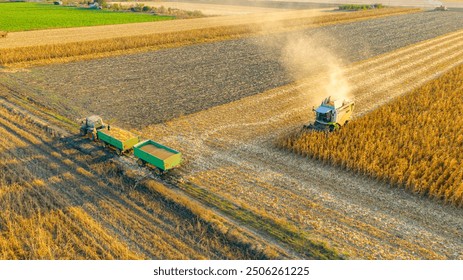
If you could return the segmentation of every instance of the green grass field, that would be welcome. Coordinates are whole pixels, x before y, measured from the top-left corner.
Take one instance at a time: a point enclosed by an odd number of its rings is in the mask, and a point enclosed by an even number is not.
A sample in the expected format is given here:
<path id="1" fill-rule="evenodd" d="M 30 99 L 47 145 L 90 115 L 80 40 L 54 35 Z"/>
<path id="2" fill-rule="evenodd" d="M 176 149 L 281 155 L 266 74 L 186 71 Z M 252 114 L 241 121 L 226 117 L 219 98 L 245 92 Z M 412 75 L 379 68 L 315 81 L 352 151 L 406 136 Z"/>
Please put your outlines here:
<path id="1" fill-rule="evenodd" d="M 174 17 L 164 16 L 158 16 L 147 14 L 139 14 L 127 12 L 117 12 L 71 7 L 56 6 L 52 4 L 38 3 L 0 3 L 0 30 L 9 31 L 20 31 L 46 29 L 102 25 L 157 21 L 171 19 Z"/>

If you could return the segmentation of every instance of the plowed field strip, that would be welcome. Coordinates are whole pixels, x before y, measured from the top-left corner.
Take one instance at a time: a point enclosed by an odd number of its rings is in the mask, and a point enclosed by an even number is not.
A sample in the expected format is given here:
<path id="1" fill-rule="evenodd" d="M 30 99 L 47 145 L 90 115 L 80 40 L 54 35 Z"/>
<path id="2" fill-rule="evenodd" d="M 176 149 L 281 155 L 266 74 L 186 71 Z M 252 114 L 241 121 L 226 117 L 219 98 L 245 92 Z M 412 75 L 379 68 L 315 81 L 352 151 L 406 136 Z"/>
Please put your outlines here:
<path id="1" fill-rule="evenodd" d="M 173 120 L 163 125 L 153 126 L 143 130 L 143 134 L 176 147 L 184 147 L 189 162 L 182 170 L 183 179 L 194 183 L 202 188 L 250 209 L 261 209 L 276 219 L 283 217 L 300 228 L 304 228 L 316 238 L 326 241 L 355 258 L 429 258 L 434 259 L 463 258 L 463 221 L 462 210 L 444 206 L 419 198 L 400 190 L 391 189 L 381 183 L 369 179 L 355 177 L 351 173 L 300 158 L 274 148 L 274 141 L 279 135 L 299 127 L 308 120 L 311 103 L 325 97 L 318 94 L 328 78 L 322 73 L 316 77 L 224 105 Z M 362 114 L 381 104 L 418 86 L 456 65 L 463 63 L 463 33 L 459 31 L 355 64 L 344 69 L 344 73 L 353 90 L 352 95 L 357 104 L 356 115 Z M 449 228 L 458 229 L 452 232 Z"/>
<path id="2" fill-rule="evenodd" d="M 12 67 L 25 67 L 55 63 L 61 63 L 80 60 L 86 60 L 132 53 L 136 53 L 208 42 L 218 41 L 249 36 L 253 34 L 268 34 L 297 29 L 316 27 L 351 22 L 388 16 L 419 12 L 417 9 L 386 8 L 388 9 L 362 11 L 353 13 L 346 13 L 342 12 L 329 14 L 311 11 L 295 11 L 261 15 L 255 19 L 253 15 L 248 15 L 251 19 L 244 18 L 242 22 L 236 21 L 231 25 L 223 24 L 210 27 L 206 24 L 182 31 L 175 31 L 167 32 L 175 23 L 170 23 L 167 28 L 156 29 L 137 35 L 132 34 L 121 35 L 117 38 L 107 37 L 111 32 L 104 33 L 99 38 L 91 40 L 84 40 L 90 36 L 81 36 L 80 40 L 67 42 L 63 40 L 59 42 L 51 43 L 56 39 L 54 35 L 48 38 L 48 45 L 45 32 L 35 44 L 27 43 L 28 35 L 33 36 L 33 33 L 27 33 L 24 39 L 14 38 L 9 41 L 9 37 L 17 37 L 14 33 L 5 40 L 0 47 L 4 49 L 0 54 L 0 64 Z M 67 29 L 61 32 L 70 33 L 74 32 L 79 33 L 79 29 L 75 30 Z M 115 27 L 119 32 L 124 28 Z"/>
<path id="3" fill-rule="evenodd" d="M 299 10 L 250 15 L 242 15 L 202 18 L 196 19 L 177 20 L 172 22 L 157 22 L 139 23 L 119 25 L 112 25 L 89 27 L 57 29 L 35 31 L 15 32 L 9 33 L 7 37 L 2 39 L 2 43 L 0 48 L 11 48 L 33 46 L 51 44 L 61 44 L 65 43 L 87 41 L 153 34 L 169 33 L 183 31 L 188 31 L 207 28 L 237 26 L 235 25 L 268 24 L 276 21 L 305 19 L 325 15 L 330 15 L 324 10 Z M 417 9 L 393 9 L 383 14 L 389 14 L 398 13 L 417 12 Z M 374 11 L 359 13 L 371 18 L 376 14 Z M 330 13 L 335 14 L 347 15 L 349 13 Z"/>

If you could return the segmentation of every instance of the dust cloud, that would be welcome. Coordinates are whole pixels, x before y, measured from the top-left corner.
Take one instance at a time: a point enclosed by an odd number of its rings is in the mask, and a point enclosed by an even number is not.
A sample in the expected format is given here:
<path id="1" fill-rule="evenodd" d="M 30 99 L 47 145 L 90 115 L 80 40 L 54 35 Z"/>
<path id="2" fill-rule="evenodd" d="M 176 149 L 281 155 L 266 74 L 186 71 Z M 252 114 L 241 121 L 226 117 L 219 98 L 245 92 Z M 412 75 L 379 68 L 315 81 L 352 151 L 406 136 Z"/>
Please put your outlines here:
<path id="1" fill-rule="evenodd" d="M 316 75 L 320 77 L 318 85 L 314 85 L 322 91 L 317 94 L 316 99 L 319 100 L 331 95 L 334 99 L 349 99 L 350 86 L 344 75 L 342 64 L 342 59 L 327 48 L 325 44 L 329 39 L 325 38 L 320 34 L 312 36 L 305 36 L 297 33 L 297 36 L 286 36 L 284 45 L 281 51 L 280 60 L 286 71 L 295 81 L 306 79 Z"/>
<path id="2" fill-rule="evenodd" d="M 297 83 L 302 82 L 307 79 L 310 79 L 310 88 L 318 90 L 315 95 L 313 90 L 303 98 L 312 105 L 318 104 L 323 99 L 329 96 L 335 99 L 350 99 L 350 94 L 351 88 L 347 79 L 344 74 L 343 68 L 344 64 L 342 52 L 338 47 L 338 42 L 328 34 L 322 31 L 322 28 L 312 32 L 297 31 L 290 30 L 271 35 L 257 41 L 257 46 L 263 49 L 267 52 L 277 55 L 280 65 L 284 67 L 285 74 Z M 285 30 L 284 21 L 280 21 L 276 16 L 272 14 L 273 20 L 266 19 L 260 27 L 263 33 L 271 33 L 276 30 Z M 305 19 L 307 24 L 311 17 L 322 15 L 324 10 L 314 9 L 305 11 L 299 15 Z"/>
<path id="3" fill-rule="evenodd" d="M 443 4 L 441 1 L 431 0 L 427 0 L 429 4 L 437 7 L 440 6 L 444 5 Z"/>

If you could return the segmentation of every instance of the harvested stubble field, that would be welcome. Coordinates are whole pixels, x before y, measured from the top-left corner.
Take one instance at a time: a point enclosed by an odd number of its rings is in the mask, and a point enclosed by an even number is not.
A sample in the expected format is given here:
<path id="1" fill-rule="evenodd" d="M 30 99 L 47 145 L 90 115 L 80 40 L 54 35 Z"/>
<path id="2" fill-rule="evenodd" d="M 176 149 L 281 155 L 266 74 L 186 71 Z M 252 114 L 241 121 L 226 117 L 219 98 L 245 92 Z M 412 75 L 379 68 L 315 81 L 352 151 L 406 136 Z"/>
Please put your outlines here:
<path id="1" fill-rule="evenodd" d="M 389 9 L 360 11 L 355 13 L 343 12 L 336 12 L 326 13 L 315 10 L 294 11 L 241 16 L 217 17 L 170 22 L 169 24 L 161 22 L 155 23 L 146 23 L 120 26 L 98 27 L 59 30 L 55 31 L 41 31 L 12 33 L 6 39 L 2 41 L 0 57 L 0 64 L 12 67 L 23 67 L 90 59 L 169 48 L 206 42 L 219 41 L 228 39 L 246 37 L 259 33 L 273 33 L 286 30 L 322 26 L 390 16 L 400 14 L 414 13 L 420 11 L 416 9 L 387 8 Z"/>
<path id="2" fill-rule="evenodd" d="M 0 259 L 229 259 L 284 257 L 278 251 L 262 245 L 251 237 L 195 203 L 186 201 L 182 196 L 169 190 L 153 180 L 136 181 L 133 175 L 125 174 L 119 165 L 110 161 L 111 156 L 87 141 L 72 137 L 62 140 L 51 139 L 45 132 L 26 120 L 0 107 L 0 192 Z"/>
<path id="3" fill-rule="evenodd" d="M 96 112 L 104 111 L 112 117 L 121 116 L 119 122 L 133 118 L 140 127 L 155 121 L 158 115 L 169 116 L 159 120 L 171 119 L 172 100 L 184 99 L 184 103 L 206 102 L 195 110 L 209 109 L 142 129 L 142 134 L 184 152 L 186 161 L 182 168 L 174 173 L 173 179 L 180 188 L 225 212 L 229 215 L 288 243 L 296 249 L 302 249 L 306 243 L 328 244 L 351 258 L 395 258 L 463 259 L 463 210 L 440 204 L 348 171 L 290 154 L 275 147 L 275 140 L 278 136 L 300 128 L 308 119 L 310 107 L 322 98 L 323 85 L 329 78 L 320 72 L 297 84 L 292 84 L 212 108 L 214 95 L 221 104 L 250 94 L 245 94 L 228 99 L 231 91 L 205 84 L 212 76 L 218 81 L 227 81 L 219 70 L 236 64 L 227 60 L 227 52 L 216 52 L 223 57 L 221 63 L 199 68 L 198 85 L 203 84 L 203 96 L 188 82 L 195 77 L 181 77 L 179 89 L 185 87 L 184 94 L 178 94 L 164 103 L 159 102 L 169 97 L 151 95 L 153 100 L 162 104 L 142 112 L 138 106 L 130 108 L 135 99 L 123 99 L 127 96 L 134 97 L 135 89 L 125 89 L 115 93 L 108 89 L 109 85 L 99 84 L 96 88 L 101 94 L 101 99 L 86 99 L 85 107 L 92 106 Z M 459 31 L 380 55 L 344 68 L 342 72 L 351 85 L 359 116 L 412 89 L 463 62 L 463 32 Z M 63 113 L 73 106 L 64 107 L 60 95 L 70 99 L 80 94 L 95 97 L 91 87 L 86 88 L 82 74 L 100 70 L 111 76 L 119 72 L 132 73 L 134 78 L 142 73 L 135 67 L 141 67 L 139 62 L 130 68 L 114 67 L 116 59 L 102 60 L 105 64 L 78 63 L 66 65 L 72 76 L 64 83 L 56 82 L 65 77 L 54 78 L 60 73 L 59 66 L 32 69 L 29 73 L 4 74 L 2 83 L 18 85 L 17 95 L 28 94 L 36 101 L 44 102 L 45 95 L 51 98 L 49 103 Z M 388 19 L 398 24 L 380 35 L 364 34 L 368 38 L 385 37 L 386 47 L 380 46 L 376 52 L 381 53 L 397 45 L 405 45 L 461 27 L 461 14 L 449 13 L 442 17 L 435 14 L 406 15 L 407 23 L 416 27 L 412 30 L 401 29 L 400 17 Z M 151 97 L 143 88 L 148 78 L 131 85 L 145 94 L 143 105 L 149 106 L 146 101 Z M 157 95 L 164 86 L 174 84 L 167 78 L 156 83 Z M 57 94 L 72 91 L 65 84 L 75 80 L 72 96 Z M 188 61 L 199 63 L 199 58 L 191 52 Z M 255 84 L 240 83 L 239 87 L 252 88 Z M 115 83 L 118 87 L 132 80 L 128 79 Z M 121 99 L 120 103 L 109 103 L 115 96 Z M 371 23 L 380 28 L 382 19 Z M 239 61 L 251 60 L 261 56 L 251 56 Z M 352 30 L 351 35 L 369 28 Z M 376 54 L 373 46 L 367 54 Z M 129 115 L 128 111 L 136 111 L 139 115 Z M 438 24 L 428 24 L 433 17 Z M 395 27 L 403 32 L 394 35 Z M 35 91 L 39 84 L 43 93 Z M 168 93 L 178 92 L 169 87 Z M 81 104 L 75 99 L 70 100 L 75 104 Z M 421 19 L 414 22 L 414 15 Z M 352 36 L 352 43 L 359 37 Z M 290 81 L 289 77 L 278 77 Z M 354 56 L 346 60 L 356 60 Z"/>
<path id="4" fill-rule="evenodd" d="M 303 232 L 296 231 L 296 235 L 302 237 L 304 232 L 308 233 L 310 239 L 325 242 L 351 258 L 400 259 L 463 259 L 463 210 L 441 204 L 390 186 L 385 183 L 360 176 L 348 171 L 288 153 L 275 147 L 275 139 L 280 135 L 299 129 L 308 119 L 311 105 L 319 101 L 323 83 L 318 81 L 328 78 L 321 74 L 301 83 L 280 88 L 234 102 L 143 129 L 143 134 L 175 147 L 181 147 L 189 161 L 181 170 L 182 180 L 191 184 L 178 183 L 187 192 L 196 193 L 217 207 L 225 207 L 220 198 L 234 205 L 251 211 L 264 219 L 274 220 L 283 227 L 287 222 Z M 357 104 L 357 114 L 361 115 L 418 86 L 457 65 L 463 63 L 463 31 L 455 33 L 397 50 L 348 67 L 343 71 L 353 88 L 353 97 Z M 279 231 L 270 229 L 269 233 L 277 235 Z M 206 196 L 205 191 L 216 197 Z M 240 218 L 237 210 L 233 215 Z"/>
<path id="5" fill-rule="evenodd" d="M 457 30 L 463 26 L 463 13 L 434 13 L 430 12 L 399 16 L 321 28 L 300 33 L 227 41 L 113 58 L 34 68 L 27 72 L 2 73 L 14 80 L 3 83 L 12 83 L 11 87 L 23 89 L 29 98 L 54 109 L 71 119 L 75 119 L 91 113 L 97 113 L 117 123 L 130 127 L 141 127 L 199 111 L 246 97 L 292 82 L 295 78 L 287 73 L 281 61 L 283 49 L 288 38 L 301 37 L 320 37 L 321 42 L 348 62 L 358 61 L 449 32 Z"/>

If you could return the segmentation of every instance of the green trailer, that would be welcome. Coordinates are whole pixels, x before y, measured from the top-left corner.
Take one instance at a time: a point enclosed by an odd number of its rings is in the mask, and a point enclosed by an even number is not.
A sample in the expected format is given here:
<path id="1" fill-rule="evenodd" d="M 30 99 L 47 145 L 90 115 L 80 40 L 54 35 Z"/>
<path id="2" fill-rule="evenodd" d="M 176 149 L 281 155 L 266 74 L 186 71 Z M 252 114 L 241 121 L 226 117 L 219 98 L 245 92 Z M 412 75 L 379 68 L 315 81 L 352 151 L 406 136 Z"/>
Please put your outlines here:
<path id="1" fill-rule="evenodd" d="M 100 141 L 102 141 L 104 146 L 108 146 L 114 148 L 119 156 L 120 155 L 125 152 L 131 149 L 140 141 L 139 136 L 132 133 L 132 132 L 121 129 L 120 128 L 107 126 L 97 131 L 97 136 Z"/>
<path id="2" fill-rule="evenodd" d="M 182 154 L 179 152 L 156 142 L 152 140 L 147 140 L 134 145 L 134 157 L 138 158 L 138 162 L 140 165 L 144 165 L 148 163 L 154 166 L 158 172 L 163 173 L 168 170 L 179 166 L 182 160 Z"/>

